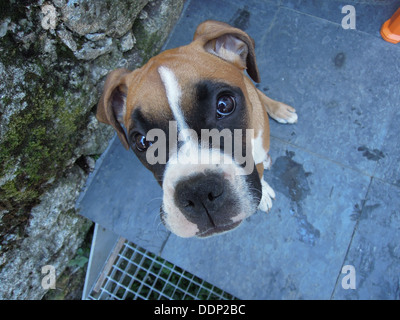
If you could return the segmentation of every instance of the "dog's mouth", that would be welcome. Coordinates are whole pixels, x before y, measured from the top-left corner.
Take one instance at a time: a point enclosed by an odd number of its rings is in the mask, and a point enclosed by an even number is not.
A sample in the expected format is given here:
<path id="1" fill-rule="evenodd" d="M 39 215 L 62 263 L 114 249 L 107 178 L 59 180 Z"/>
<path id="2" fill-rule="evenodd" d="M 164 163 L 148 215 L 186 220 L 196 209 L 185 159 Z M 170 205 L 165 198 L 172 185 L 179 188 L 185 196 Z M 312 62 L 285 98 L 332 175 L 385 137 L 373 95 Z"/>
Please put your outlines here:
<path id="1" fill-rule="evenodd" d="M 239 226 L 242 221 L 238 221 L 230 224 L 220 226 L 216 226 L 208 229 L 204 231 L 200 232 L 196 234 L 197 237 L 204 238 L 209 237 L 214 235 L 223 233 L 231 230 Z"/>
<path id="2" fill-rule="evenodd" d="M 232 222 L 220 225 L 216 225 L 208 228 L 204 230 L 200 230 L 194 233 L 190 236 L 188 237 L 192 237 L 205 238 L 224 233 L 232 230 L 236 228 L 240 225 L 243 220 L 241 219 L 238 221 Z M 171 231 L 175 233 L 177 233 L 172 230 L 171 230 L 166 222 L 166 214 L 162 208 L 161 206 L 160 209 L 160 219 L 164 226 Z"/>

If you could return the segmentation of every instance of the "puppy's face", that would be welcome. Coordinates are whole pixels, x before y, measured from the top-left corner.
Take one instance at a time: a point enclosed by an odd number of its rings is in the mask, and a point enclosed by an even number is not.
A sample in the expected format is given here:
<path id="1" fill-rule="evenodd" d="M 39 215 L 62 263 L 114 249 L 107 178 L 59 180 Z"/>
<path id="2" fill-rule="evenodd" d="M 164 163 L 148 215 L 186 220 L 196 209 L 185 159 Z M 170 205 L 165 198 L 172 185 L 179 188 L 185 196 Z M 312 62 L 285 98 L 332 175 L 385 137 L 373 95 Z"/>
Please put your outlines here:
<path id="1" fill-rule="evenodd" d="M 244 32 L 216 22 L 208 22 L 200 26 L 191 45 L 167 51 L 151 59 L 145 66 L 132 72 L 122 69 L 116 70 L 108 76 L 103 95 L 100 101 L 97 116 L 100 121 L 113 125 L 126 148 L 131 148 L 146 168 L 152 171 L 163 190 L 163 201 L 161 209 L 161 219 L 168 229 L 182 237 L 205 237 L 230 230 L 236 227 L 247 217 L 256 211 L 262 195 L 260 179 L 254 163 L 254 139 L 256 134 L 252 120 L 253 104 L 244 79 L 243 69 L 248 66 L 249 47 L 254 51 L 251 40 Z M 207 31 L 210 26 L 212 31 L 221 30 L 229 31 L 216 36 Z M 258 69 L 250 71 L 258 77 Z"/>

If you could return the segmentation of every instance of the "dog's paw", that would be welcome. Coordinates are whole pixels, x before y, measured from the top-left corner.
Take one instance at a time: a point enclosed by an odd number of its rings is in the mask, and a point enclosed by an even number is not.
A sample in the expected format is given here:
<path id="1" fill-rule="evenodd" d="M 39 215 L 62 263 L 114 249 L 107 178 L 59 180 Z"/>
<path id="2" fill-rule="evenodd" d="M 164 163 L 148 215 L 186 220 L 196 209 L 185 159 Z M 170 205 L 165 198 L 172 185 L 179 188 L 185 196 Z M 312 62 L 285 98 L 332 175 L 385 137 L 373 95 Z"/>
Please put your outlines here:
<path id="1" fill-rule="evenodd" d="M 261 180 L 262 190 L 262 196 L 258 209 L 262 211 L 268 212 L 271 209 L 272 205 L 272 200 L 275 199 L 275 193 L 274 191 L 268 184 L 264 179 Z"/>
<path id="2" fill-rule="evenodd" d="M 284 124 L 292 124 L 297 122 L 298 118 L 298 116 L 295 109 L 292 107 L 283 103 L 279 102 L 279 107 L 275 110 L 273 114 L 269 115 L 278 122 Z"/>

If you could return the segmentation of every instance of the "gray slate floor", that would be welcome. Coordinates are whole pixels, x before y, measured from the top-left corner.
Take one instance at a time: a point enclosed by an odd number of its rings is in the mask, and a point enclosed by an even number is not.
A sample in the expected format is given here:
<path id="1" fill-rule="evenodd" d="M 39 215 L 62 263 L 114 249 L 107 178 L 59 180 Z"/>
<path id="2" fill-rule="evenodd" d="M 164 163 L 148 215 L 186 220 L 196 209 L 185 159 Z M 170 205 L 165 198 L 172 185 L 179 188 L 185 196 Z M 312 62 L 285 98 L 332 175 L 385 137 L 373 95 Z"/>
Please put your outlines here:
<path id="1" fill-rule="evenodd" d="M 111 142 L 108 152 L 103 156 L 79 205 L 81 214 L 242 299 L 400 299 L 400 124 L 400 45 L 389 44 L 381 39 L 379 32 L 382 23 L 390 17 L 400 5 L 400 0 L 361 1 L 311 0 L 230 1 L 188 0 L 183 13 L 166 46 L 170 48 L 189 43 L 198 24 L 207 19 L 221 20 L 241 28 L 255 38 L 257 59 L 262 81 L 258 87 L 271 97 L 294 106 L 300 116 L 296 125 L 282 125 L 271 120 L 271 146 L 272 168 L 264 176 L 277 193 L 271 213 L 257 212 L 233 232 L 204 240 L 179 238 L 165 230 L 159 219 L 161 189 L 132 153 L 125 151 L 117 138 Z M 348 4 L 354 5 L 356 12 L 356 30 L 346 30 L 341 27 L 341 8 Z M 356 275 L 356 289 L 342 288 L 342 281 L 346 274 L 341 272 L 344 265 L 353 265 Z"/>

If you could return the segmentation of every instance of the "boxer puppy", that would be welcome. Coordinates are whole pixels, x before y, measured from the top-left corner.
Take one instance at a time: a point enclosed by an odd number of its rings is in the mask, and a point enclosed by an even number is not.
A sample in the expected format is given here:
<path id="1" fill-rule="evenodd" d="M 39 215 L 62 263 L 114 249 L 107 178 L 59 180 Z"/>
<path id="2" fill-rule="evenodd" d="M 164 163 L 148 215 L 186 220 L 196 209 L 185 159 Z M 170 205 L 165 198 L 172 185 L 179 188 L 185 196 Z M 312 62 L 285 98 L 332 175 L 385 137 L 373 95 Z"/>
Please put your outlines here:
<path id="1" fill-rule="evenodd" d="M 163 200 L 160 212 L 162 221 L 169 230 L 181 237 L 206 237 L 231 230 L 259 209 L 266 212 L 270 210 L 275 194 L 273 190 L 263 178 L 264 168 L 271 165 L 268 153 L 270 144 L 268 115 L 280 123 L 296 123 L 297 117 L 295 109 L 283 103 L 272 100 L 259 91 L 245 74 L 245 70 L 254 82 L 261 82 L 256 62 L 254 41 L 248 34 L 225 23 L 214 21 L 206 21 L 198 26 L 192 42 L 188 45 L 165 51 L 149 60 L 143 67 L 133 71 L 119 69 L 111 72 L 106 79 L 103 93 L 98 104 L 97 119 L 114 127 L 122 143 L 127 150 L 131 148 L 147 169 L 151 170 L 163 190 Z"/>

